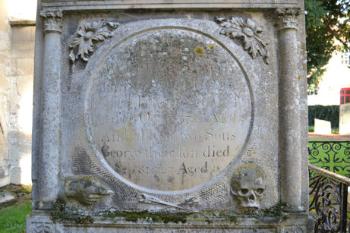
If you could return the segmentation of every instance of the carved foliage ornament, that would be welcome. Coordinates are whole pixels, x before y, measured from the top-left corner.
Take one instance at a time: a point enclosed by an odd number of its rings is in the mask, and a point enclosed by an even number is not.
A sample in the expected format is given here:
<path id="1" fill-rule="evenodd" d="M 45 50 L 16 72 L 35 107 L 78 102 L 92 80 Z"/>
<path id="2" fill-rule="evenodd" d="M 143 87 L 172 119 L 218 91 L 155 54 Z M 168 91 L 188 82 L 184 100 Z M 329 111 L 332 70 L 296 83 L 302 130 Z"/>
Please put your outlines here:
<path id="1" fill-rule="evenodd" d="M 267 43 L 262 40 L 261 35 L 263 31 L 261 27 L 257 25 L 255 21 L 251 19 L 247 19 L 240 17 L 233 17 L 229 18 L 221 17 L 214 18 L 218 24 L 223 28 L 220 33 L 240 42 L 245 50 L 248 52 L 253 59 L 258 58 L 256 57 L 261 56 L 266 64 L 270 63 L 269 62 L 269 54 L 267 48 Z"/>
<path id="2" fill-rule="evenodd" d="M 297 18 L 300 14 L 300 9 L 296 8 L 280 8 L 282 9 L 277 9 L 277 14 L 280 19 L 280 28 L 283 29 L 297 29 L 298 25 L 298 18 Z"/>
<path id="3" fill-rule="evenodd" d="M 40 15 L 44 20 L 44 30 L 47 32 L 51 32 L 49 31 L 56 32 L 61 32 L 62 30 L 62 19 L 63 15 L 61 11 L 42 11 L 40 14 Z"/>
<path id="4" fill-rule="evenodd" d="M 80 59 L 85 62 L 87 62 L 89 58 L 95 50 L 97 45 L 102 42 L 103 42 L 107 39 L 112 37 L 113 31 L 119 27 L 119 23 L 113 22 L 100 21 L 88 22 L 85 21 L 80 24 L 69 45 L 70 52 L 69 57 L 72 63 L 74 63 Z"/>

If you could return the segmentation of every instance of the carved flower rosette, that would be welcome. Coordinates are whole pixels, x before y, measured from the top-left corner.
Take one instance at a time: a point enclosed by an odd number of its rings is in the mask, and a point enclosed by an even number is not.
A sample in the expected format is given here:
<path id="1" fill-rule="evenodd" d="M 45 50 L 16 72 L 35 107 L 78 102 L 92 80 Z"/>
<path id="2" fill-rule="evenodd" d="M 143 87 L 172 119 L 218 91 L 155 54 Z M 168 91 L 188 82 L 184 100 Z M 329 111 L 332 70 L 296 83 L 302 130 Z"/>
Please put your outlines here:
<path id="1" fill-rule="evenodd" d="M 228 18 L 222 17 L 218 17 L 214 20 L 223 28 L 220 33 L 232 39 L 237 40 L 241 43 L 243 47 L 250 55 L 254 59 L 260 56 L 263 58 L 265 63 L 269 65 L 269 54 L 267 48 L 267 43 L 263 41 L 261 35 L 263 31 L 261 27 L 257 25 L 255 21 L 251 19 L 247 19 L 240 17 L 234 17 Z"/>
<path id="2" fill-rule="evenodd" d="M 119 27 L 119 23 L 113 22 L 99 21 L 87 22 L 85 21 L 80 24 L 69 45 L 70 52 L 69 55 L 70 60 L 73 64 L 77 61 L 81 59 L 83 62 L 87 62 L 92 54 L 96 49 L 98 45 L 113 36 L 113 31 Z"/>

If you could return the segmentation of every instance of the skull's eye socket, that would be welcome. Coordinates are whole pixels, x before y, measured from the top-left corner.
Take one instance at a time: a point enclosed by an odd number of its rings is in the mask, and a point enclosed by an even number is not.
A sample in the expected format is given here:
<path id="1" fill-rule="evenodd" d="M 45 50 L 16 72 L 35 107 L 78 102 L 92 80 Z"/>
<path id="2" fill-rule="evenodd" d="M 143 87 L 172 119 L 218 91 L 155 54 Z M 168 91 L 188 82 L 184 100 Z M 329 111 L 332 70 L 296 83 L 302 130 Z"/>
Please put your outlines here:
<path id="1" fill-rule="evenodd" d="M 241 189 L 241 192 L 243 195 L 248 193 L 250 191 L 247 189 Z"/>
<path id="2" fill-rule="evenodd" d="M 264 193 L 264 189 L 260 188 L 256 190 L 256 193 L 259 194 L 263 194 Z"/>

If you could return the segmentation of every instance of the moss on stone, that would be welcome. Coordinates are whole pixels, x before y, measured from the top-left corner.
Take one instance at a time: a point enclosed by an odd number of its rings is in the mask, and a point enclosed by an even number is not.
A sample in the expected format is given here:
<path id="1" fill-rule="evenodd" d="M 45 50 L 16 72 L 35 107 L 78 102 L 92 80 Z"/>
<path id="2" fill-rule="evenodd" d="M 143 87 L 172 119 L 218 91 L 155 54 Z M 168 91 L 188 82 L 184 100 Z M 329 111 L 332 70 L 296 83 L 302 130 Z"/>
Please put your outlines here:
<path id="1" fill-rule="evenodd" d="M 231 223 L 238 224 L 240 218 L 249 217 L 259 219 L 266 217 L 270 217 L 282 219 L 286 219 L 286 215 L 283 211 L 286 205 L 282 203 L 278 203 L 278 204 L 270 208 L 262 210 L 257 210 L 246 212 L 243 214 L 239 214 L 233 211 L 228 210 L 224 211 L 204 211 L 196 213 L 189 213 L 185 212 L 175 213 L 140 211 L 106 211 L 98 214 L 98 216 L 106 218 L 122 218 L 126 221 L 130 222 L 147 221 L 159 223 L 185 223 L 193 221 L 205 222 L 209 224 L 215 221 L 215 219 L 222 221 L 226 221 Z M 93 216 L 81 215 L 67 211 L 65 200 L 61 199 L 57 200 L 51 213 L 51 217 L 54 222 L 60 221 L 61 222 L 73 222 L 77 224 L 90 224 L 94 222 Z"/>
<path id="2" fill-rule="evenodd" d="M 64 200 L 60 199 L 56 201 L 53 206 L 53 210 L 51 212 L 51 219 L 54 221 L 60 220 L 60 219 L 64 218 L 65 214 L 65 206 L 66 204 Z"/>
<path id="3" fill-rule="evenodd" d="M 284 203 L 280 202 L 277 204 L 267 209 L 263 209 L 258 211 L 252 212 L 249 214 L 246 215 L 256 218 L 271 217 L 276 218 L 285 219 L 286 215 L 286 213 L 282 210 L 284 210 L 286 206 Z"/>
<path id="4" fill-rule="evenodd" d="M 263 214 L 267 216 L 280 217 L 285 213 L 283 211 L 286 206 L 284 203 L 280 202 L 278 204 L 268 209 L 263 210 Z"/>
<path id="5" fill-rule="evenodd" d="M 169 223 L 169 222 L 178 223 L 186 223 L 187 221 L 187 217 L 192 214 L 190 213 L 157 213 L 145 211 L 138 212 L 124 211 L 120 212 L 117 211 L 113 212 L 107 212 L 102 215 L 104 217 L 114 218 L 119 217 L 123 218 L 127 221 L 133 222 L 137 222 L 139 220 L 150 220 L 154 222 Z"/>
<path id="6" fill-rule="evenodd" d="M 233 223 L 237 223 L 238 219 L 237 215 L 235 214 L 228 214 L 224 217 L 230 222 Z"/>
<path id="7" fill-rule="evenodd" d="M 70 212 L 66 211 L 66 202 L 62 199 L 58 199 L 55 203 L 51 212 L 51 218 L 53 222 L 58 222 L 56 221 L 65 222 L 73 222 L 77 224 L 90 224 L 94 222 L 93 218 L 91 216 L 75 214 Z"/>

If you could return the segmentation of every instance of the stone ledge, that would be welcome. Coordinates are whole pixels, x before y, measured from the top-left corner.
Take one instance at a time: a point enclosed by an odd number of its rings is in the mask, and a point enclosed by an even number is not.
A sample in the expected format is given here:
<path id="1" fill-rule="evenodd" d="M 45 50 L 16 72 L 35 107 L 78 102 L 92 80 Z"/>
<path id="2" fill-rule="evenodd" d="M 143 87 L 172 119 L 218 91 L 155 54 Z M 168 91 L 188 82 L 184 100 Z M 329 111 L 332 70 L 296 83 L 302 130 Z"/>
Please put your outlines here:
<path id="1" fill-rule="evenodd" d="M 33 233 L 43 229 L 50 230 L 50 233 L 61 233 L 65 232 L 76 233 L 132 233 L 140 232 L 149 233 L 197 233 L 201 232 L 208 233 L 216 233 L 223 230 L 232 233 L 251 233 L 259 231 L 261 233 L 282 233 L 289 232 L 290 229 L 301 229 L 298 231 L 291 231 L 307 233 L 308 218 L 307 214 L 303 213 L 297 214 L 290 214 L 285 218 L 264 218 L 259 220 L 255 218 L 239 218 L 232 222 L 213 222 L 209 223 L 204 221 L 200 222 L 176 223 L 155 223 L 148 220 L 133 222 L 126 221 L 115 219 L 102 219 L 90 224 L 81 224 L 52 222 L 50 217 L 46 212 L 34 211 L 31 217 L 27 219 L 27 233 Z"/>
<path id="2" fill-rule="evenodd" d="M 194 0 L 190 1 L 186 0 L 175 0 L 171 1 L 157 0 L 127 0 L 123 1 L 117 0 L 106 0 L 84 1 L 62 0 L 56 1 L 50 0 L 46 0 L 42 2 L 42 6 L 45 7 L 59 8 L 64 11 L 75 10 L 88 10 L 95 9 L 93 10 L 104 9 L 172 9 L 176 8 L 183 9 L 198 8 L 202 9 L 215 8 L 267 8 L 290 7 L 300 7 L 300 0 L 262 0 L 258 1 L 230 0 Z"/>
<path id="3" fill-rule="evenodd" d="M 31 20 L 17 19 L 12 19 L 8 21 L 10 22 L 9 23 L 11 27 L 19 27 L 32 26 L 36 26 L 36 24 L 35 20 Z"/>

